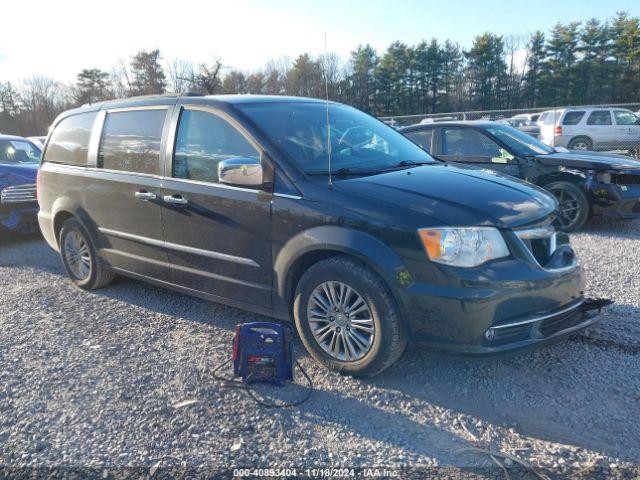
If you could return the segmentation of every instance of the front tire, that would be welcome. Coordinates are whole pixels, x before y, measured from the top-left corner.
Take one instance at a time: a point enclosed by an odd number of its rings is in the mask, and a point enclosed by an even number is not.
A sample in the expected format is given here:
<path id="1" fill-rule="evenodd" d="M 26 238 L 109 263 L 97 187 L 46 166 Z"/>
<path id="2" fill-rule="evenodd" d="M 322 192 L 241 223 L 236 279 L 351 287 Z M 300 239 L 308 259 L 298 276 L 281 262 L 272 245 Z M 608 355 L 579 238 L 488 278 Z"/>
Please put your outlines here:
<path id="1" fill-rule="evenodd" d="M 316 263 L 304 273 L 298 284 L 294 299 L 293 310 L 297 329 L 305 346 L 312 356 L 328 368 L 344 374 L 362 378 L 375 376 L 393 364 L 402 354 L 407 344 L 398 309 L 386 286 L 376 273 L 348 256 L 336 256 Z"/>
<path id="2" fill-rule="evenodd" d="M 559 181 L 545 185 L 546 189 L 555 196 L 559 203 L 558 212 L 556 219 L 556 226 L 561 230 L 567 232 L 572 232 L 577 230 L 585 224 L 589 216 L 590 210 L 589 202 L 584 192 L 576 185 L 572 183 L 563 181 Z"/>
<path id="3" fill-rule="evenodd" d="M 82 224 L 76 218 L 69 218 L 62 226 L 59 237 L 60 254 L 65 271 L 73 283 L 80 288 L 86 290 L 92 290 L 106 286 L 112 281 L 115 275 L 98 256 L 90 236 Z"/>
<path id="4" fill-rule="evenodd" d="M 572 139 L 568 145 L 568 150 L 585 151 L 592 151 L 593 147 L 592 141 L 586 137 L 578 137 L 573 139 Z"/>

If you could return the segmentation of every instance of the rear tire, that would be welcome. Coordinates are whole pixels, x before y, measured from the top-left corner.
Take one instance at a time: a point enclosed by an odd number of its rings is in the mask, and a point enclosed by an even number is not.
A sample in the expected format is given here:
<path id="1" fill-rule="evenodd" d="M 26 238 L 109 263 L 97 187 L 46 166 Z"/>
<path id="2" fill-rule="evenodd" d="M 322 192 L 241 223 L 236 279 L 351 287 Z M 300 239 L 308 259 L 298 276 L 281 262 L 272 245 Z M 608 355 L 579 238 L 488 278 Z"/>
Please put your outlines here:
<path id="1" fill-rule="evenodd" d="M 578 137 L 571 140 L 568 145 L 568 149 L 570 150 L 585 151 L 589 151 L 593 150 L 593 143 L 589 138 L 585 137 Z"/>
<path id="2" fill-rule="evenodd" d="M 362 378 L 375 376 L 393 364 L 402 354 L 406 346 L 406 342 L 399 311 L 385 284 L 376 273 L 348 256 L 337 256 L 320 261 L 307 270 L 299 281 L 295 294 L 293 309 L 297 329 L 306 348 L 315 359 L 330 369 L 344 374 Z M 335 303 L 331 301 L 331 292 L 335 293 Z M 333 288 L 330 293 L 326 288 Z"/>
<path id="3" fill-rule="evenodd" d="M 585 194 L 579 187 L 572 183 L 564 181 L 560 181 L 545 185 L 544 188 L 554 195 L 559 202 L 558 213 L 555 223 L 560 230 L 567 232 L 572 232 L 577 230 L 583 226 L 588 219 L 590 212 L 590 207 L 589 202 Z"/>
<path id="4" fill-rule="evenodd" d="M 60 254 L 65 271 L 73 283 L 80 288 L 86 290 L 98 289 L 107 285 L 112 281 L 115 275 L 97 254 L 90 235 L 81 223 L 76 218 L 70 218 L 64 222 L 59 235 Z"/>

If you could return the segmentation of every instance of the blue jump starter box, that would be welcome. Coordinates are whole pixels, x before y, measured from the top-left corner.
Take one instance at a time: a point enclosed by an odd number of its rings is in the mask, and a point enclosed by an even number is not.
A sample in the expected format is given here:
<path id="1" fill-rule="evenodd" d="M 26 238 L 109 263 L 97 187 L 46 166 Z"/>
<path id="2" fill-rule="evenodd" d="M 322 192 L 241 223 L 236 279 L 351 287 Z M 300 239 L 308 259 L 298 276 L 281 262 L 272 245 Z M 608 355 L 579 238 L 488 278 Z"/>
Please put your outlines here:
<path id="1" fill-rule="evenodd" d="M 290 339 L 281 324 L 268 322 L 254 322 L 241 324 L 236 326 L 233 348 L 233 364 L 235 377 L 241 377 L 245 384 L 264 382 L 280 386 L 284 385 L 286 381 L 293 381 L 293 360 Z"/>

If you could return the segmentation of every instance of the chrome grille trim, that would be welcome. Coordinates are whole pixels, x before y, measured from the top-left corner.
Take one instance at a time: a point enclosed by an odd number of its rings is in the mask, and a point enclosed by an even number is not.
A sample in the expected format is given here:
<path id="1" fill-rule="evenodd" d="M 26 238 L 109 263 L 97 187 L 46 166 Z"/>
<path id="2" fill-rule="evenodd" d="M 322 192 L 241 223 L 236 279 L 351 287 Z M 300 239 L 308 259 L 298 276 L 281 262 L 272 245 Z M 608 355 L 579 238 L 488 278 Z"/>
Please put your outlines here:
<path id="1" fill-rule="evenodd" d="M 557 247 L 557 233 L 554 227 L 550 225 L 518 230 L 514 230 L 515 235 L 518 237 L 536 263 L 542 268 L 543 268 L 535 254 L 531 242 L 533 240 L 549 239 L 549 245 L 547 254 L 550 259 Z"/>
<path id="2" fill-rule="evenodd" d="M 584 303 L 585 299 L 581 299 L 576 302 L 560 310 L 538 316 L 532 318 L 499 325 L 494 325 L 489 328 L 494 329 L 501 329 L 516 326 L 533 323 L 541 321 L 568 313 L 573 311 L 577 309 Z"/>
<path id="3" fill-rule="evenodd" d="M 556 235 L 555 227 L 550 226 L 545 226 L 541 227 L 536 227 L 528 229 L 522 230 L 516 230 L 515 232 L 518 237 L 522 239 L 535 239 L 546 238 L 551 237 Z"/>
<path id="4" fill-rule="evenodd" d="M 0 203 L 4 204 L 13 203 L 34 202 L 37 200 L 36 191 L 36 184 L 25 184 L 23 185 L 12 186 L 4 188 L 0 193 Z"/>

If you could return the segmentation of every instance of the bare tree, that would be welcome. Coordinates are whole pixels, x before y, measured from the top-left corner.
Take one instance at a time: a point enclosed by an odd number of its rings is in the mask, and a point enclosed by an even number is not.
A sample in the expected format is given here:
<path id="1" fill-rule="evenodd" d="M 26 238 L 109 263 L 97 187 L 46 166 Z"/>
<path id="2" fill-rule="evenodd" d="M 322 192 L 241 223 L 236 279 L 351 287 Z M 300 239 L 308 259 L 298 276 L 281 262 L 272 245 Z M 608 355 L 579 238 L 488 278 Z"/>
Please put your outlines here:
<path id="1" fill-rule="evenodd" d="M 176 58 L 167 64 L 167 69 L 169 81 L 169 90 L 175 93 L 187 92 L 196 90 L 197 78 L 196 71 L 192 62 L 184 59 Z"/>
<path id="2" fill-rule="evenodd" d="M 504 53 L 508 64 L 505 91 L 505 98 L 504 107 L 511 108 L 515 105 L 519 104 L 527 60 L 523 62 L 516 56 L 521 53 L 527 40 L 520 34 L 512 34 L 504 37 Z"/>
<path id="3" fill-rule="evenodd" d="M 265 79 L 264 90 L 264 94 L 281 95 L 289 92 L 286 82 L 291 66 L 291 60 L 287 57 L 282 57 L 270 60 L 266 65 L 264 72 Z"/>
<path id="4" fill-rule="evenodd" d="M 124 98 L 131 95 L 132 89 L 131 78 L 128 67 L 124 59 L 119 59 L 118 63 L 113 67 L 110 74 L 114 98 Z"/>
<path id="5" fill-rule="evenodd" d="M 25 131 L 29 134 L 41 134 L 45 133 L 50 125 L 58 114 L 65 110 L 69 104 L 73 103 L 72 93 L 72 89 L 51 78 L 37 75 L 23 81 L 20 91 L 20 95 L 24 109 L 26 125 Z"/>
<path id="6" fill-rule="evenodd" d="M 340 83 L 345 76 L 346 70 L 342 68 L 340 58 L 338 54 L 333 52 L 330 52 L 325 55 L 321 55 L 319 58 L 319 63 L 321 67 L 323 75 L 323 79 L 325 79 L 328 87 L 328 92 L 324 92 L 325 88 L 321 90 L 332 100 L 339 100 L 339 89 Z"/>
<path id="7" fill-rule="evenodd" d="M 196 85 L 201 92 L 207 94 L 215 94 L 220 92 L 222 87 L 221 72 L 223 65 L 220 58 L 215 58 L 212 64 L 203 63 L 199 65 L 199 71 L 196 77 Z"/>

